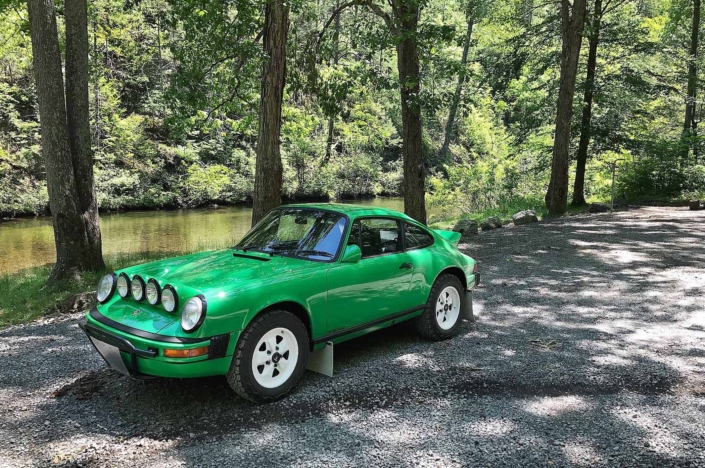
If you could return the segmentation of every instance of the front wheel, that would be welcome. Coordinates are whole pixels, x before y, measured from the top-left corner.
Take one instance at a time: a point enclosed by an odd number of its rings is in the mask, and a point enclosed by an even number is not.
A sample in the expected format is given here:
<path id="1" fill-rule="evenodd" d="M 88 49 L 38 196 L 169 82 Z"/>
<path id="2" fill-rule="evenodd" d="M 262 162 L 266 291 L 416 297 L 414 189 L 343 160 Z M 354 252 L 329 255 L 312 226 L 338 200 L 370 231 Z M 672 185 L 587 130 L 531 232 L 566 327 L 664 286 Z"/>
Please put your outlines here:
<path id="1" fill-rule="evenodd" d="M 446 274 L 440 276 L 436 279 L 429 295 L 424 313 L 417 319 L 416 326 L 421 335 L 430 340 L 438 341 L 446 339 L 455 335 L 461 322 L 465 291 L 459 279 L 455 275 Z"/>
<path id="2" fill-rule="evenodd" d="M 227 377 L 228 383 L 239 396 L 254 402 L 264 402 L 277 400 L 289 393 L 301 377 L 308 361 L 309 349 L 308 335 L 304 326 L 298 318 L 289 312 L 277 310 L 264 313 L 254 319 L 243 333 L 238 343 Z"/>

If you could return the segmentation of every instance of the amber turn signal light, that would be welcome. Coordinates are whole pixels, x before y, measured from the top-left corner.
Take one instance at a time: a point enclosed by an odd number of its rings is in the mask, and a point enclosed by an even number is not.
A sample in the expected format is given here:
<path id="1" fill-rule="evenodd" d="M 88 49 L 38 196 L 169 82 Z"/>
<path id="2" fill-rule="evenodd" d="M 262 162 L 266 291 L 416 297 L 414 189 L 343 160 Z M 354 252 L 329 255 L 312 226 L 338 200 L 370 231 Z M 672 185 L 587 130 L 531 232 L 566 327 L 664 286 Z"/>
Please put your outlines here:
<path id="1" fill-rule="evenodd" d="M 195 357 L 205 355 L 209 353 L 209 346 L 204 347 L 189 349 L 164 349 L 164 357 L 179 358 L 184 358 Z"/>

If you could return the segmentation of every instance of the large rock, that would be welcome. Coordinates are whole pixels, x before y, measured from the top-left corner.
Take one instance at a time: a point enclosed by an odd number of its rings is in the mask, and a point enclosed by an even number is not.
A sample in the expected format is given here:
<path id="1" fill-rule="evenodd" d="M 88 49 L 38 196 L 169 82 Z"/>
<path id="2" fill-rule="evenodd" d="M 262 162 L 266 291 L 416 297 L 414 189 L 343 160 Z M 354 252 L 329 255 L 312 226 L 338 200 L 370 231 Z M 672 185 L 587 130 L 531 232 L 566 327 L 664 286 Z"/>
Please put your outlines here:
<path id="1" fill-rule="evenodd" d="M 503 227 L 502 222 L 499 218 L 495 216 L 492 216 L 485 219 L 485 220 L 480 223 L 480 228 L 481 227 L 483 231 L 495 229 Z"/>
<path id="2" fill-rule="evenodd" d="M 476 235 L 478 232 L 478 224 L 475 220 L 469 219 L 460 219 L 456 224 L 453 229 L 453 231 L 461 233 L 463 238 L 470 235 Z"/>
<path id="3" fill-rule="evenodd" d="M 610 205 L 609 205 L 605 203 L 593 203 L 589 206 L 588 211 L 591 213 L 600 213 L 607 212 L 611 211 Z"/>
<path id="4" fill-rule="evenodd" d="M 512 217 L 513 221 L 515 225 L 523 225 L 531 223 L 538 222 L 538 219 L 535 212 L 532 210 L 527 210 L 516 213 Z"/>

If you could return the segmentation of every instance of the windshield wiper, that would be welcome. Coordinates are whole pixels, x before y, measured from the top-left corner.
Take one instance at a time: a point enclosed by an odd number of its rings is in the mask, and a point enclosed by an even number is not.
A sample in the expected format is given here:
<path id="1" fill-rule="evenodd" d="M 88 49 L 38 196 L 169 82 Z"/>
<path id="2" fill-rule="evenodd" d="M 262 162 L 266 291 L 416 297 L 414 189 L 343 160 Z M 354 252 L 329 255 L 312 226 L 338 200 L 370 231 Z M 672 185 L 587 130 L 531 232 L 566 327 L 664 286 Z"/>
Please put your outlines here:
<path id="1" fill-rule="evenodd" d="M 323 256 L 328 258 L 332 258 L 335 256 L 334 255 L 328 252 L 317 250 L 300 250 L 295 253 L 297 254 L 310 255 Z"/>

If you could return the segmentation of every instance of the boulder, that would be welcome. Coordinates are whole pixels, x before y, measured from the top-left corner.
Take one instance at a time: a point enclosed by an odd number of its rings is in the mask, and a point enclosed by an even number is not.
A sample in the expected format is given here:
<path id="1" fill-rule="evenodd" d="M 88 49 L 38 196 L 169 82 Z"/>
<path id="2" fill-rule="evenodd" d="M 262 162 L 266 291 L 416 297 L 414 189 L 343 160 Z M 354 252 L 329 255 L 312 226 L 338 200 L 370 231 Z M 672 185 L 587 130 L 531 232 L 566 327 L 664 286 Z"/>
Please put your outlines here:
<path id="1" fill-rule="evenodd" d="M 609 205 L 605 203 L 593 203 L 588 207 L 588 212 L 593 213 L 600 213 L 607 212 L 611 211 L 610 205 Z"/>
<path id="2" fill-rule="evenodd" d="M 462 237 L 465 237 L 471 235 L 476 235 L 478 232 L 478 224 L 475 220 L 469 219 L 460 219 L 456 224 L 453 229 L 453 231 L 461 233 Z"/>
<path id="3" fill-rule="evenodd" d="M 698 210 L 703 209 L 703 203 L 699 200 L 690 200 L 689 203 L 689 209 L 692 210 Z"/>
<path id="4" fill-rule="evenodd" d="M 515 225 L 522 225 L 531 223 L 538 222 L 538 219 L 535 212 L 532 210 L 527 210 L 516 213 L 511 217 Z"/>
<path id="5" fill-rule="evenodd" d="M 499 218 L 495 216 L 492 216 L 485 219 L 485 220 L 480 223 L 480 228 L 481 227 L 483 231 L 495 229 L 500 228 L 503 226 L 502 222 Z"/>

